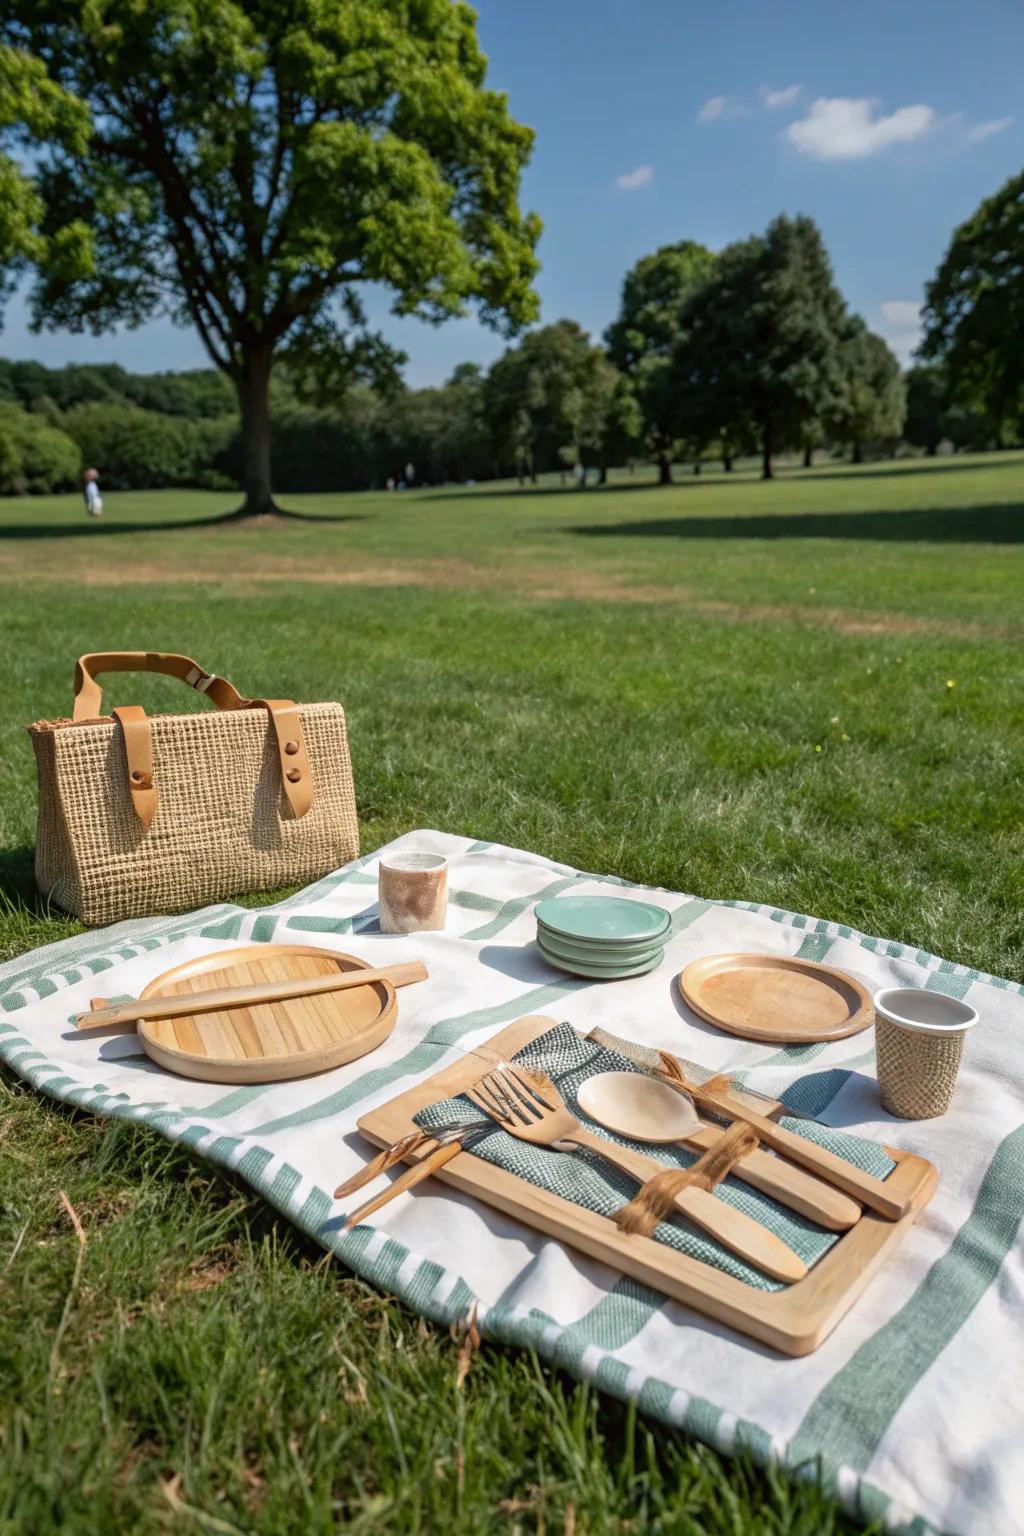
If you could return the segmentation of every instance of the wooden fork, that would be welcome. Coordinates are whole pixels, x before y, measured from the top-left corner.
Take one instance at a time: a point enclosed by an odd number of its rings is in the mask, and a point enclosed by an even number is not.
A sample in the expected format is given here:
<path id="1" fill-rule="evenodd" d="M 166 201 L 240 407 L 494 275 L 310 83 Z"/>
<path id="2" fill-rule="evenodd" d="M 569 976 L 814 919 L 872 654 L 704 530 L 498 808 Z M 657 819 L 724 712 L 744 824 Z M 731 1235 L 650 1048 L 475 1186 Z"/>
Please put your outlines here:
<path id="1" fill-rule="evenodd" d="M 474 1104 L 510 1134 L 524 1141 L 566 1152 L 577 1146 L 598 1154 L 641 1184 L 665 1170 L 664 1163 L 603 1139 L 584 1128 L 563 1102 L 551 1081 L 540 1074 L 528 1074 L 506 1062 L 464 1092 Z M 777 1279 L 792 1283 L 806 1276 L 807 1265 L 782 1240 L 738 1210 L 722 1202 L 706 1190 L 691 1186 L 677 1193 L 674 1204 L 680 1212 L 750 1264 Z"/>

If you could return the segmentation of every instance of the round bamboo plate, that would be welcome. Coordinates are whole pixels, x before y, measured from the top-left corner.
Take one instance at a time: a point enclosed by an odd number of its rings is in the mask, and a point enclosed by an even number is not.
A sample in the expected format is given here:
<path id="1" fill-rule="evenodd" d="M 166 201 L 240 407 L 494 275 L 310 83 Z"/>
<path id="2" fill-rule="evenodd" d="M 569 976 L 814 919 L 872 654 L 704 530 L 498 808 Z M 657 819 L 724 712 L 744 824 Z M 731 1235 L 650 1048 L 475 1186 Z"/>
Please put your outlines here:
<path id="1" fill-rule="evenodd" d="M 874 1022 L 870 995 L 864 986 L 850 975 L 831 967 L 791 957 L 762 954 L 727 953 L 703 957 L 691 962 L 678 977 L 679 991 L 688 1007 L 706 1021 L 735 1036 L 768 1043 L 804 1044 L 837 1040 L 859 1033 Z"/>
<path id="2" fill-rule="evenodd" d="M 136 1028 L 146 1054 L 159 1065 L 182 1076 L 208 1081 L 243 1084 L 277 1081 L 319 1073 L 358 1058 L 380 1045 L 393 1030 L 397 1017 L 397 998 L 391 981 L 380 981 L 331 993 L 166 1020 L 140 1020 Z M 309 946 L 266 944 L 222 951 L 185 962 L 153 979 L 140 994 L 141 999 L 326 975 L 334 970 L 369 969 L 368 963 L 354 956 Z"/>

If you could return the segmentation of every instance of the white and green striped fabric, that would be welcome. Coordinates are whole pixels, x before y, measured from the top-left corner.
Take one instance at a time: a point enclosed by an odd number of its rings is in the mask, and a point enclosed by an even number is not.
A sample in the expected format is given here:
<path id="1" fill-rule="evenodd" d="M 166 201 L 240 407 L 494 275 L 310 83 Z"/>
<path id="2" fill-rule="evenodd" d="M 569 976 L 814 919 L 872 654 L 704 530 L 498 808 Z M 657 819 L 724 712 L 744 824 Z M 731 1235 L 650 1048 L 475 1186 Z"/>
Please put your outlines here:
<path id="1" fill-rule="evenodd" d="M 0 967 L 0 1057 L 39 1089 L 64 1101 L 146 1123 L 237 1173 L 345 1264 L 439 1323 L 465 1316 L 475 1299 L 484 1334 L 517 1343 L 718 1448 L 820 1473 L 854 1516 L 914 1532 L 1017 1531 L 1024 1502 L 1024 1270 L 1018 1241 L 1024 1193 L 1024 987 L 844 927 L 742 902 L 716 903 L 673 893 L 651 892 L 673 915 L 666 962 L 652 974 L 608 986 L 551 971 L 533 945 L 535 901 L 569 890 L 596 891 L 624 882 L 574 871 L 528 853 L 424 830 L 390 846 L 444 852 L 451 859 L 449 919 L 443 934 L 381 936 L 376 919 L 374 853 L 273 907 L 254 911 L 223 905 L 186 917 L 131 922 L 63 942 Z M 939 1192 L 899 1252 L 824 1346 L 804 1360 L 784 1359 L 432 1182 L 348 1235 L 330 1192 L 367 1154 L 354 1129 L 359 1116 L 526 1013 L 547 1013 L 585 1033 L 595 1026 L 727 1071 L 833 1128 L 889 1141 L 934 1160 L 943 1175 Z M 397 1029 L 380 1050 L 348 1067 L 298 1082 L 232 1089 L 174 1078 L 148 1062 L 131 1036 L 100 1040 L 73 1034 L 68 1020 L 95 995 L 133 995 L 171 964 L 232 944 L 292 940 L 352 950 L 373 963 L 423 957 L 431 980 L 402 993 Z M 693 957 L 725 948 L 789 953 L 842 966 L 870 985 L 919 985 L 969 999 L 979 1012 L 951 1113 L 936 1122 L 894 1123 L 878 1106 L 870 1034 L 827 1046 L 779 1049 L 738 1041 L 684 1016 L 669 981 Z"/>

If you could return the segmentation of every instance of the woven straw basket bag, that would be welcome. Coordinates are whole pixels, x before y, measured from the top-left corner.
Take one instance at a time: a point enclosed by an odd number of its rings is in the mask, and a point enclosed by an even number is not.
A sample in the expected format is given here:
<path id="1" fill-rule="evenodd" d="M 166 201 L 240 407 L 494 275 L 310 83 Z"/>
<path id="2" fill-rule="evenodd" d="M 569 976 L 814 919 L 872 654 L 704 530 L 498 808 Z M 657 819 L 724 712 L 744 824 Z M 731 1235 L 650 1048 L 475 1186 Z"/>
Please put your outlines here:
<path id="1" fill-rule="evenodd" d="M 125 652 L 83 655 L 76 665 L 73 719 L 37 722 L 29 728 L 37 760 L 39 791 L 36 878 L 42 892 L 89 925 L 104 924 L 132 917 L 186 909 L 246 892 L 306 882 L 337 868 L 358 854 L 358 826 L 344 712 L 338 703 L 299 705 L 287 700 L 245 699 L 231 684 L 178 654 Z M 102 716 L 98 675 L 115 671 L 156 672 L 179 678 L 209 698 L 216 710 L 148 718 L 139 706 L 115 708 L 113 718 Z"/>

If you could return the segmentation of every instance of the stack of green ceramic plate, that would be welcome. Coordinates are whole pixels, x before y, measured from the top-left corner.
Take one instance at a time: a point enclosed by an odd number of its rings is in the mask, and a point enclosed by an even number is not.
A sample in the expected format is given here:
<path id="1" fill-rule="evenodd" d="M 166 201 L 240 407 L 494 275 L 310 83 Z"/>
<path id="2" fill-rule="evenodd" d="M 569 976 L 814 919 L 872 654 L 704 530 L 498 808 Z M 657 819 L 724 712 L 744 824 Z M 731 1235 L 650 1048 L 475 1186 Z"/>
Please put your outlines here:
<path id="1" fill-rule="evenodd" d="M 660 963 L 670 924 L 669 912 L 653 904 L 620 897 L 590 896 L 568 896 L 540 902 L 535 909 L 538 927 L 537 944 L 550 964 L 569 972 L 594 979 L 617 979 L 644 974 Z"/>

